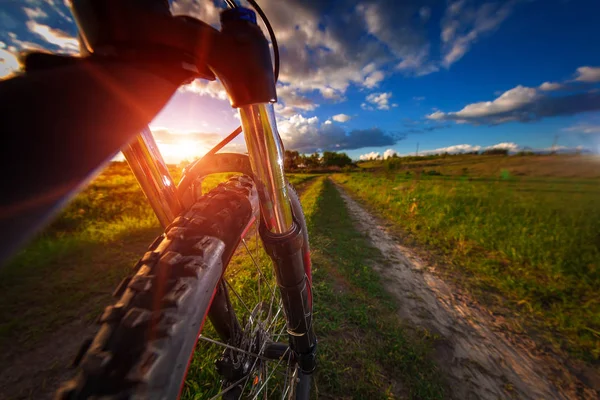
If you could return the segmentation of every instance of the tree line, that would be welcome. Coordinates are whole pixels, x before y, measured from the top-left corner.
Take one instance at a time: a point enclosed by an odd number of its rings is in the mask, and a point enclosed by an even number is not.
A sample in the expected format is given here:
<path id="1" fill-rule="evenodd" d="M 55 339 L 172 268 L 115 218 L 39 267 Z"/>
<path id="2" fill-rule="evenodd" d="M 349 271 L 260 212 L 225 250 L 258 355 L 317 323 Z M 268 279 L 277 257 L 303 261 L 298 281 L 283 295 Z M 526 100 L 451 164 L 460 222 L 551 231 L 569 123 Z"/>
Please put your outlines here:
<path id="1" fill-rule="evenodd" d="M 317 152 L 308 155 L 299 153 L 298 151 L 292 151 L 286 150 L 285 152 L 284 167 L 286 171 L 301 169 L 313 169 L 337 167 L 342 168 L 347 166 L 351 166 L 354 164 L 351 158 L 346 153 L 342 153 L 325 151 L 320 156 Z"/>

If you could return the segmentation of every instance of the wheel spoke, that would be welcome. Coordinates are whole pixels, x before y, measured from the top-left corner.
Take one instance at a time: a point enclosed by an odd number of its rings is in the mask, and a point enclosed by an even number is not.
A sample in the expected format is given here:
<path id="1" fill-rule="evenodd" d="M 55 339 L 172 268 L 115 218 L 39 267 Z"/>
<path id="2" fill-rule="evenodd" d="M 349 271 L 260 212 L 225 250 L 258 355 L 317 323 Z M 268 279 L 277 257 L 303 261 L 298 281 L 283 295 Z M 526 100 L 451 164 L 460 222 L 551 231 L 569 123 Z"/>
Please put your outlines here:
<path id="1" fill-rule="evenodd" d="M 210 398 L 210 400 L 212 400 L 216 399 L 220 397 L 231 390 L 245 379 L 247 379 L 247 377 L 244 377 L 232 384 L 227 388 L 223 390 L 216 395 Z"/>
<path id="2" fill-rule="evenodd" d="M 265 382 L 264 393 L 264 398 L 265 400 L 267 399 L 268 387 L 267 385 L 268 381 Z M 266 363 L 263 364 L 264 372 L 265 376 L 269 376 L 268 373 L 268 364 Z"/>
<path id="3" fill-rule="evenodd" d="M 289 372 L 290 368 L 289 365 L 289 361 L 288 363 L 288 367 L 286 368 L 286 372 L 285 376 L 284 381 L 286 385 L 284 388 L 285 388 L 285 391 L 282 391 L 282 395 L 281 399 L 284 400 L 286 395 L 289 390 L 289 386 L 287 385 Z"/>
<path id="4" fill-rule="evenodd" d="M 274 295 L 275 297 L 275 293 L 273 288 L 269 285 L 268 286 L 268 281 L 261 270 L 257 262 L 255 257 L 252 254 L 248 247 L 245 239 L 242 239 L 242 242 L 247 251 L 251 258 L 253 263 L 257 270 L 260 276 L 264 280 L 268 287 L 273 297 Z M 258 244 L 257 246 L 257 252 L 258 250 Z"/>
<path id="5" fill-rule="evenodd" d="M 283 354 L 277 359 L 271 359 L 264 356 L 267 344 L 287 335 L 283 304 L 273 271 L 267 269 L 271 264 L 271 260 L 264 252 L 258 236 L 258 226 L 249 233 L 255 235 L 255 240 L 247 236 L 241 239 L 237 256 L 245 257 L 235 270 L 228 271 L 224 282 L 237 299 L 232 306 L 239 310 L 242 340 L 231 345 L 200 335 L 199 339 L 238 353 L 240 358 L 234 355 L 231 361 L 248 363 L 244 366 L 245 376 L 228 387 L 212 398 L 216 398 L 237 387 L 236 391 L 241 389 L 240 397 L 256 400 L 276 396 L 282 399 L 291 399 L 294 393 L 295 380 L 297 376 L 297 366 L 293 358 L 290 347 L 286 345 Z M 246 279 L 256 279 L 256 287 L 247 285 L 238 292 L 233 286 L 231 279 L 236 276 Z M 260 348 L 256 348 L 256 343 L 260 343 Z"/>
<path id="6" fill-rule="evenodd" d="M 249 314 L 250 316 L 252 313 L 241 297 L 229 282 L 228 280 L 224 279 L 223 280 L 232 291 L 238 299 L 242 304 Z"/>
<path id="7" fill-rule="evenodd" d="M 201 340 L 217 345 L 224 347 L 231 350 L 246 354 L 253 357 L 267 361 L 271 361 L 272 360 L 268 358 L 233 346 L 211 339 L 202 335 L 199 335 L 197 339 Z"/>
<path id="8" fill-rule="evenodd" d="M 256 399 L 261 390 L 265 387 L 272 376 L 276 368 L 280 365 L 284 358 L 287 353 L 288 353 L 289 349 L 289 347 L 284 354 L 275 366 L 270 374 L 266 379 L 262 386 L 259 389 L 257 395 L 256 394 L 253 398 L 253 400 L 257 400 Z"/>
<path id="9" fill-rule="evenodd" d="M 294 387 L 291 383 L 287 387 L 285 392 L 282 398 L 283 399 L 285 398 L 285 394 L 288 394 L 288 400 L 291 400 L 295 391 L 293 389 Z M 289 383 L 294 382 L 296 379 L 296 375 L 298 371 L 298 368 L 295 368 L 291 376 L 289 381 L 286 380 L 286 383 L 291 382 Z M 288 369 L 289 371 L 289 366 Z"/>
<path id="10" fill-rule="evenodd" d="M 277 312 L 269 324 L 267 331 L 269 331 L 273 326 L 277 320 L 278 315 L 281 313 L 282 309 L 282 305 L 281 302 Z"/>

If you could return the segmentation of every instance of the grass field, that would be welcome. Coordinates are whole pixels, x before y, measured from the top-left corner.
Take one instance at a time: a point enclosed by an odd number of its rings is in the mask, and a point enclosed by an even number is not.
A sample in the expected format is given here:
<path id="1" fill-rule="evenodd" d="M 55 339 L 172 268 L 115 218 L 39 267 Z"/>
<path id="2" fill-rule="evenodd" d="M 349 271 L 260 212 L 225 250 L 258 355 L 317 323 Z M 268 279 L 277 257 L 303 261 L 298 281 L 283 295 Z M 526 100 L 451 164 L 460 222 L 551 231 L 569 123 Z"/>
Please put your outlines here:
<path id="1" fill-rule="evenodd" d="M 385 399 L 399 398 L 435 399 L 444 397 L 444 388 L 435 365 L 427 357 L 433 338 L 423 331 L 418 339 L 404 331 L 396 315 L 396 305 L 380 284 L 379 278 L 369 265 L 377 260 L 378 254 L 353 227 L 343 202 L 331 183 L 320 177 L 301 196 L 310 235 L 313 261 L 314 303 L 316 331 L 319 341 L 319 368 L 315 375 L 316 394 L 320 397 Z M 216 346 L 200 342 L 186 381 L 183 399 L 208 399 L 219 391 L 210 383 L 215 381 L 214 361 L 222 350 Z M 255 304 L 247 300 L 256 294 L 248 289 L 256 287 L 257 274 L 249 257 L 242 251 L 229 267 L 236 273 L 232 284 L 247 304 Z M 216 336 L 208 326 L 206 336 Z M 268 259 L 264 252 L 260 258 Z"/>
<path id="2" fill-rule="evenodd" d="M 434 339 L 424 331 L 416 335 L 405 332 L 395 314 L 396 305 L 384 291 L 377 276 L 369 266 L 379 255 L 352 226 L 341 199 L 330 183 L 315 175 L 297 174 L 289 177 L 290 181 L 300 188 L 310 231 L 314 266 L 315 316 L 319 343 L 320 367 L 315 379 L 319 394 L 337 397 L 382 398 L 398 397 L 428 399 L 444 398 L 444 388 L 439 372 L 429 359 L 428 352 Z M 115 163 L 99 176 L 42 232 L 0 272 L 0 350 L 4 354 L 33 348 L 55 330 L 75 320 L 83 319 L 92 322 L 111 300 L 110 294 L 118 282 L 127 274 L 151 241 L 162 231 L 127 166 Z M 214 376 L 214 362 L 219 349 L 206 354 L 206 345 L 199 343 L 201 355 L 195 357 L 188 376 L 184 393 L 186 399 L 204 398 L 211 388 L 205 383 L 206 374 Z M 256 285 L 248 257 L 240 256 L 231 267 L 243 272 L 234 282 L 240 292 Z M 205 182 L 205 188 L 215 185 L 223 176 Z M 173 170 L 176 180 L 181 172 Z"/>
<path id="3" fill-rule="evenodd" d="M 2 298 L 0 305 L 0 346 L 9 341 L 16 341 L 19 346 L 27 346 L 44 334 L 75 318 L 95 319 L 110 297 L 111 290 L 129 271 L 154 238 L 163 231 L 127 165 L 123 163 L 112 163 L 104 172 L 94 179 L 88 187 L 74 198 L 67 208 L 7 265 L 0 270 L 0 291 Z M 209 190 L 225 178 L 226 174 L 209 176 L 203 184 L 204 190 Z M 298 184 L 315 176 L 299 174 L 290 177 L 291 183 Z M 177 181 L 182 173 L 178 168 L 171 168 L 172 177 Z"/>
<path id="4" fill-rule="evenodd" d="M 584 360 L 596 363 L 600 358 L 600 205 L 600 165 L 597 160 L 578 156 L 453 156 L 442 158 L 407 162 L 395 161 L 397 165 L 379 162 L 364 163 L 365 172 L 335 175 L 334 179 L 409 236 L 426 251 L 433 253 L 441 263 L 449 268 L 446 272 L 465 285 L 486 304 L 512 308 L 512 328 L 530 332 Z"/>

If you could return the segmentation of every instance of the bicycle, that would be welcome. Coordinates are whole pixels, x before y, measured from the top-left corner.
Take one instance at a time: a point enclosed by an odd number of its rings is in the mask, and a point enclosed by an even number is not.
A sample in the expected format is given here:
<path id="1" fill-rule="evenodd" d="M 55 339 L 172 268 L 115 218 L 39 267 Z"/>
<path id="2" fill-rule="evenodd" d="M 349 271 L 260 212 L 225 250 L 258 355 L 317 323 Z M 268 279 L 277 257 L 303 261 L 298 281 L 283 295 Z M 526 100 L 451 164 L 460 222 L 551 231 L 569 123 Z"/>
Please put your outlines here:
<path id="1" fill-rule="evenodd" d="M 120 148 L 165 231 L 155 241 L 113 293 L 119 300 L 99 317 L 100 328 L 94 339 L 86 342 L 75 359 L 78 375 L 59 390 L 56 398 L 141 398 L 164 399 L 179 398 L 198 339 L 224 348 L 215 364 L 223 398 L 257 397 L 275 394 L 283 398 L 309 398 L 312 372 L 316 369 L 316 338 L 313 330 L 311 268 L 307 230 L 298 196 L 285 178 L 283 167 L 283 145 L 277 131 L 274 109 L 279 60 L 276 38 L 266 16 L 254 0 L 249 1 L 268 29 L 275 55 L 273 68 L 267 39 L 258 26 L 255 12 L 227 1 L 229 8 L 221 13 L 221 31 L 190 17 L 171 16 L 167 1 L 72 0 L 72 10 L 80 32 L 83 58 L 31 53 L 24 58 L 24 75 L 0 83 L 0 98 L 14 97 L 0 128 L 7 128 L 22 112 L 28 96 L 23 89 L 35 87 L 39 99 L 40 120 L 22 121 L 23 130 L 32 129 L 38 142 L 22 172 L 26 182 L 4 198 L 0 216 L 11 236 L 3 233 L 3 257 L 93 175 L 93 171 Z M 242 125 L 199 160 L 187 166 L 180 183 L 175 186 L 149 129 L 143 128 L 181 84 L 199 78 L 213 80 L 218 77 L 229 94 L 232 106 L 239 109 Z M 274 267 L 270 270 L 259 267 L 257 254 L 250 254 L 258 283 L 257 290 L 244 297 L 229 280 L 235 272 L 227 269 L 236 252 L 260 250 L 258 236 Z M 206 175 L 225 172 L 238 174 L 207 193 L 202 192 L 202 182 Z M 249 154 L 216 153 L 243 131 Z M 65 143 L 81 151 L 62 154 L 52 153 L 58 134 Z M 63 121 L 65 103 L 82 114 L 73 121 Z M 206 338 L 202 333 L 207 316 L 219 339 Z M 48 139 L 33 128 L 54 119 Z M 60 87 L 63 91 L 58 105 L 47 101 Z M 86 98 L 80 86 L 95 94 Z M 247 239 L 253 233 L 257 238 L 254 242 Z M 39 179 L 30 183 L 28 174 Z M 7 155 L 6 163 L 15 162 Z M 251 298 L 256 304 L 245 304 Z"/>

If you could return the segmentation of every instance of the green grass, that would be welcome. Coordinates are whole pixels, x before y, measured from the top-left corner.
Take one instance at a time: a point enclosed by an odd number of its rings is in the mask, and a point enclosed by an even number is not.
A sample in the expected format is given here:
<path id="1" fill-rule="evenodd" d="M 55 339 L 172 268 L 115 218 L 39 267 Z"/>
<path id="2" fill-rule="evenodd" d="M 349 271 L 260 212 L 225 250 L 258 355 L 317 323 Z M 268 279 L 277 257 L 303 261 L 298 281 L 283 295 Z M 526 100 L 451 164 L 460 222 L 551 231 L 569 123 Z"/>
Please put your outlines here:
<path id="1" fill-rule="evenodd" d="M 420 332 L 418 339 L 409 334 L 401 325 L 396 315 L 397 305 L 383 287 L 379 275 L 370 267 L 374 262 L 382 262 L 381 254 L 369 244 L 366 238 L 355 230 L 342 199 L 330 182 L 321 180 L 303 196 L 303 205 L 305 210 L 312 247 L 315 300 L 315 316 L 319 341 L 320 368 L 316 377 L 316 382 L 321 394 L 336 397 L 370 398 L 368 399 L 403 397 L 424 399 L 445 397 L 438 370 L 428 359 L 428 350 L 433 340 L 425 331 Z"/>
<path id="2" fill-rule="evenodd" d="M 58 216 L 6 265 L 0 271 L 0 350 L 9 345 L 20 347 L 33 346 L 46 333 L 54 330 L 74 319 L 82 318 L 93 319 L 111 299 L 110 294 L 121 279 L 127 275 L 147 247 L 163 230 L 126 163 L 111 163 L 106 170 L 94 179 L 85 190 L 78 194 Z M 204 187 L 207 191 L 232 174 L 217 174 L 206 177 Z M 295 185 L 314 178 L 309 175 L 290 175 L 289 180 Z M 181 171 L 173 166 L 170 172 L 176 181 L 181 177 Z"/>
<path id="3" fill-rule="evenodd" d="M 596 362 L 600 359 L 600 210 L 598 203 L 600 188 L 598 180 L 566 178 L 572 172 L 563 164 L 563 178 L 536 176 L 515 177 L 496 164 L 481 166 L 480 156 L 464 157 L 462 166 L 472 162 L 471 167 L 461 167 L 455 160 L 435 167 L 443 176 L 427 176 L 427 169 L 414 163 L 407 165 L 402 170 L 336 175 L 335 180 L 426 249 L 437 254 L 439 260 L 450 268 L 448 273 L 471 289 L 485 304 L 512 308 L 512 328 L 519 329 L 524 322 L 529 333 L 584 360 Z M 478 176 L 460 177 L 450 173 L 465 168 L 480 171 Z M 497 158 L 504 163 L 515 157 Z"/>
<path id="4" fill-rule="evenodd" d="M 319 369 L 315 376 L 319 395 L 349 398 L 387 398 L 398 397 L 428 399 L 443 398 L 444 391 L 437 369 L 428 359 L 428 351 L 434 339 L 419 331 L 417 336 L 404 330 L 395 314 L 396 306 L 391 297 L 383 290 L 378 277 L 369 266 L 374 262 L 381 262 L 380 256 L 352 226 L 342 201 L 334 189 L 322 176 L 301 174 L 289 176 L 290 181 L 302 190 L 308 187 L 302 196 L 312 242 L 316 329 L 319 340 Z M 0 273 L 2 300 L 0 307 L 0 351 L 6 352 L 13 348 L 33 347 L 48 333 L 73 320 L 82 318 L 92 321 L 111 300 L 110 294 L 118 282 L 127 274 L 148 245 L 162 230 L 126 166 L 114 164 L 98 177 L 42 232 Z M 218 347 L 199 344 L 202 351 L 193 361 L 186 383 L 184 399 L 203 398 L 216 390 L 214 383 L 217 379 L 213 363 L 220 353 Z M 243 292 L 249 303 L 256 294 L 256 276 L 250 258 L 239 255 L 229 266 L 229 273 L 237 273 L 232 282 L 238 292 Z M 205 188 L 216 185 L 223 177 L 215 177 L 205 180 Z M 215 337 L 208 322 L 204 334 Z"/>
<path id="5" fill-rule="evenodd" d="M 497 178 L 502 174 L 508 173 L 513 176 L 527 178 L 551 178 L 555 180 L 562 180 L 574 178 L 580 180 L 594 180 L 600 177 L 600 160 L 597 156 L 579 155 L 544 155 L 522 156 L 482 155 L 459 155 L 395 158 L 385 160 L 362 162 L 358 165 L 363 169 L 369 170 L 388 169 L 394 167 L 404 173 L 422 173 L 426 174 L 435 170 L 444 176 L 455 177 L 466 177 L 474 179 L 489 178 Z"/>
<path id="6" fill-rule="evenodd" d="M 381 257 L 353 227 L 342 200 L 330 183 L 319 177 L 301 196 L 310 235 L 313 261 L 313 277 L 315 325 L 319 343 L 319 368 L 315 374 L 317 395 L 338 398 L 356 398 L 383 399 L 400 397 L 426 399 L 443 398 L 444 391 L 435 367 L 428 359 L 428 349 L 433 339 L 411 338 L 403 328 L 395 315 L 396 305 L 382 287 L 377 275 L 369 265 Z M 183 399 L 206 399 L 219 392 L 212 383 L 219 379 L 214 370 L 214 360 L 220 355 L 220 348 L 199 341 L 197 353 L 192 362 L 183 395 Z M 241 251 L 229 266 L 236 278 L 230 280 L 238 293 L 242 293 L 245 302 L 250 305 L 256 296 L 255 288 L 258 275 L 248 256 Z M 216 337 L 209 324 L 203 333 L 210 337 Z M 266 262 L 267 256 L 262 252 L 260 257 Z"/>
<path id="7" fill-rule="evenodd" d="M 75 318 L 94 318 L 109 299 L 111 290 L 128 272 L 149 244 L 161 231 L 157 220 L 128 168 L 124 165 L 114 164 L 101 174 L 64 209 L 51 224 L 42 231 L 10 262 L 0 270 L 0 291 L 2 295 L 0 306 L 0 348 L 9 343 L 18 347 L 31 346 L 45 333 L 55 329 Z"/>

